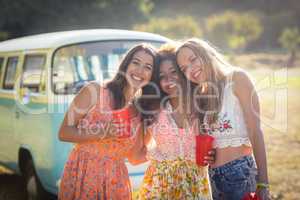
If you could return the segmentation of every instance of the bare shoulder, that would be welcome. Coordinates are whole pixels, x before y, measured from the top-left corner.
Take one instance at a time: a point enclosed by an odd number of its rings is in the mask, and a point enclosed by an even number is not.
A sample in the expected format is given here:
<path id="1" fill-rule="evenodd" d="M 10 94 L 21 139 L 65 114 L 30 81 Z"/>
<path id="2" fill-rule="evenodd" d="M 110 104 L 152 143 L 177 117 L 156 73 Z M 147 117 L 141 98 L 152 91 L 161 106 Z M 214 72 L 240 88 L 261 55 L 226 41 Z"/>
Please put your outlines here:
<path id="1" fill-rule="evenodd" d="M 73 101 L 73 104 L 77 104 L 75 105 L 78 106 L 82 108 L 88 108 L 96 104 L 98 98 L 99 92 L 101 88 L 100 84 L 96 82 L 89 82 L 89 83 L 82 87 L 75 97 Z"/>
<path id="2" fill-rule="evenodd" d="M 245 83 L 250 82 L 252 82 L 250 74 L 246 71 L 240 68 L 238 68 L 233 71 L 232 79 L 235 84 Z"/>
<path id="3" fill-rule="evenodd" d="M 238 68 L 234 70 L 232 75 L 233 87 L 234 93 L 239 96 L 252 91 L 254 88 L 254 84 L 249 73 L 242 69 Z"/>
<path id="4" fill-rule="evenodd" d="M 94 82 L 90 82 L 81 88 L 81 89 L 78 93 L 78 95 L 87 97 L 87 98 L 91 96 L 93 95 L 91 94 L 98 94 L 101 87 L 99 83 L 92 81 Z"/>

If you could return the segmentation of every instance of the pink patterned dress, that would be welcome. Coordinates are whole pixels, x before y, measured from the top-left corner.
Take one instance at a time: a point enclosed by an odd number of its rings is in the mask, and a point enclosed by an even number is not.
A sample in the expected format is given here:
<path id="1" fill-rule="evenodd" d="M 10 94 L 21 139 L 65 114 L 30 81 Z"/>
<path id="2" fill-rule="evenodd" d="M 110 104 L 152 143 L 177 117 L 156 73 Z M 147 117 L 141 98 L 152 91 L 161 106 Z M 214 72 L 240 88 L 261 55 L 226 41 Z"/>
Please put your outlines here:
<path id="1" fill-rule="evenodd" d="M 136 139 L 135 131 L 140 123 L 140 117 L 135 117 L 131 122 L 132 131 L 134 131 L 133 135 L 129 138 L 117 138 L 105 139 L 97 141 L 78 144 L 75 145 L 69 156 L 68 160 L 65 165 L 60 187 L 58 198 L 62 200 L 125 200 L 129 200 L 132 198 L 131 189 L 127 167 L 126 166 L 124 160 L 129 150 L 133 145 Z M 111 114 L 101 115 L 99 111 L 112 111 L 112 99 L 108 89 L 101 88 L 100 95 L 100 100 L 89 112 L 84 119 L 79 122 L 85 126 L 90 125 L 94 125 L 102 121 L 107 121 L 111 120 Z"/>
<path id="2" fill-rule="evenodd" d="M 212 198 L 210 184 L 208 176 L 208 167 L 199 167 L 195 161 L 195 137 L 193 127 L 185 129 L 177 127 L 177 124 L 171 115 L 172 111 L 172 106 L 168 103 L 166 109 L 161 111 L 156 121 L 149 127 L 149 131 L 151 134 L 153 139 L 148 146 L 147 157 L 150 161 L 150 165 L 146 171 L 139 195 L 140 200 L 157 199 L 168 200 L 166 199 L 179 200 L 211 200 Z"/>

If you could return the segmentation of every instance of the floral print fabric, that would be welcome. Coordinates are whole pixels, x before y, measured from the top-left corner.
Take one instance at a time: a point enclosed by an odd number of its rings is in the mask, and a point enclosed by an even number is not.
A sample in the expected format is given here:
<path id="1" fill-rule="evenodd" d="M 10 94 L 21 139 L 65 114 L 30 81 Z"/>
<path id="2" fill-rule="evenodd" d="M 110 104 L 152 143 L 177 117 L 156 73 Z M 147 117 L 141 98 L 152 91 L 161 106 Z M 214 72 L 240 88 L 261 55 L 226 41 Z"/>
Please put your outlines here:
<path id="1" fill-rule="evenodd" d="M 208 167 L 199 167 L 195 162 L 195 135 L 192 126 L 186 129 L 178 128 L 171 115 L 172 111 L 168 103 L 166 109 L 162 110 L 158 116 L 157 121 L 148 129 L 152 137 L 152 141 L 148 147 L 147 157 L 150 161 L 150 165 L 146 171 L 143 182 L 140 189 L 139 199 L 142 200 L 154 199 L 165 200 L 203 200 L 212 199 L 210 184 L 208 176 Z"/>
<path id="2" fill-rule="evenodd" d="M 110 139 L 105 139 L 93 142 L 89 142 L 75 145 L 69 156 L 68 160 L 65 165 L 59 192 L 59 199 L 64 200 L 128 200 L 132 198 L 130 181 L 127 168 L 124 161 L 129 149 L 132 147 L 135 141 L 135 133 L 131 138 L 124 138 L 120 139 L 116 138 Z M 99 110 L 111 110 L 109 94 L 107 90 L 101 90 L 102 99 L 107 99 L 101 104 L 97 104 L 78 125 L 81 126 L 88 126 L 97 124 L 100 121 L 110 121 L 110 115 L 99 115 Z M 138 126 L 140 119 L 137 117 L 131 122 L 133 127 Z"/>
<path id="3" fill-rule="evenodd" d="M 194 162 L 186 160 L 178 159 L 177 160 L 167 161 L 157 162 L 159 161 L 152 161 L 150 165 L 145 174 L 143 183 L 140 192 L 139 200 L 150 200 L 154 199 L 165 200 L 169 199 L 176 200 L 205 200 L 212 199 L 211 194 L 209 180 L 207 175 L 208 171 L 207 167 L 198 167 Z"/>

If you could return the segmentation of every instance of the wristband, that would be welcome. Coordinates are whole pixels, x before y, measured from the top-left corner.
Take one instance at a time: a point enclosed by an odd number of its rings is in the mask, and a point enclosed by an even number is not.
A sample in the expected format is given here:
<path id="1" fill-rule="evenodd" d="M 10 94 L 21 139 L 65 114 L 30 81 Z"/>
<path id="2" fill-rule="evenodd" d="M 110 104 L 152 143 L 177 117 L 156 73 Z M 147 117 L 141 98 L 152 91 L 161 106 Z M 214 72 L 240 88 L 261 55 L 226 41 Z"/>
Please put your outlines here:
<path id="1" fill-rule="evenodd" d="M 269 184 L 265 183 L 257 183 L 256 185 L 257 189 L 269 189 Z"/>

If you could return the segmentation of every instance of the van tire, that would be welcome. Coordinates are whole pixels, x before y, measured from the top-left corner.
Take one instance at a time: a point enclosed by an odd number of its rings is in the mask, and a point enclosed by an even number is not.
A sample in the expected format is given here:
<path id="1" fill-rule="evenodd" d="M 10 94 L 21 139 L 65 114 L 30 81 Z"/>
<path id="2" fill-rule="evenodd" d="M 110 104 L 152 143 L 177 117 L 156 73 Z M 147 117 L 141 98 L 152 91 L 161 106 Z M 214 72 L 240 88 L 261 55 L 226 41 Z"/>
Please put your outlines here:
<path id="1" fill-rule="evenodd" d="M 24 177 L 27 194 L 27 200 L 41 200 L 48 199 L 47 196 L 46 192 L 43 188 L 37 176 L 34 167 L 33 162 L 30 158 L 26 163 L 24 173 Z"/>

